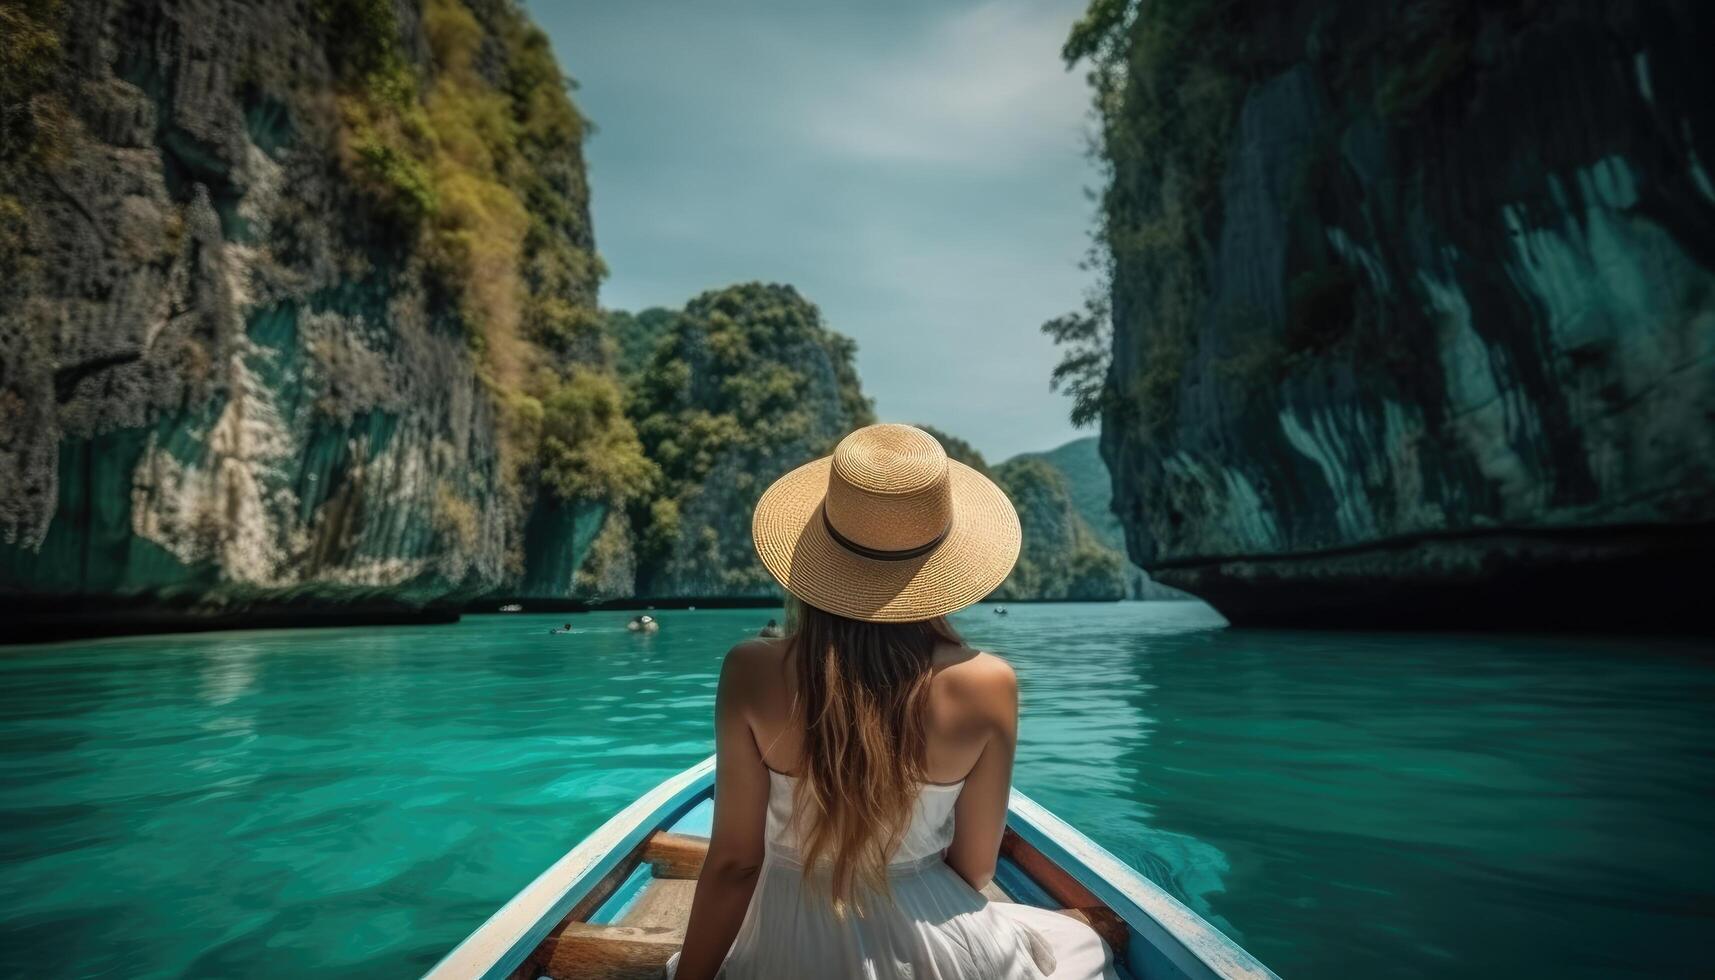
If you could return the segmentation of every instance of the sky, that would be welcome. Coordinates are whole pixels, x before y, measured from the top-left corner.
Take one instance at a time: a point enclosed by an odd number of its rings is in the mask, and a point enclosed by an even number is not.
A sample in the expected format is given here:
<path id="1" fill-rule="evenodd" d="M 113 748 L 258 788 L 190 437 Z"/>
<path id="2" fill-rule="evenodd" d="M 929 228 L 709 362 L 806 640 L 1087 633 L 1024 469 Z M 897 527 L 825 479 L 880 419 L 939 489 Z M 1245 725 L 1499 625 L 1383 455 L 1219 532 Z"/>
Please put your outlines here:
<path id="1" fill-rule="evenodd" d="M 678 307 L 705 290 L 748 281 L 789 283 L 821 309 L 826 325 L 857 340 L 859 375 L 881 421 L 928 423 L 971 442 L 993 462 L 1083 436 L 1068 423 L 1069 400 L 1047 388 L 1057 351 L 1039 329 L 1043 321 L 1077 307 L 1093 275 L 1079 268 L 1095 218 L 1087 192 L 1099 179 L 1085 151 L 1090 127 L 1082 70 L 1066 71 L 1057 52 L 1085 0 L 868 0 L 862 3 L 773 0 L 531 0 L 526 7 L 550 37 L 562 67 L 579 83 L 574 99 L 596 127 L 586 146 L 597 247 L 610 270 L 600 300 L 608 308 Z"/>

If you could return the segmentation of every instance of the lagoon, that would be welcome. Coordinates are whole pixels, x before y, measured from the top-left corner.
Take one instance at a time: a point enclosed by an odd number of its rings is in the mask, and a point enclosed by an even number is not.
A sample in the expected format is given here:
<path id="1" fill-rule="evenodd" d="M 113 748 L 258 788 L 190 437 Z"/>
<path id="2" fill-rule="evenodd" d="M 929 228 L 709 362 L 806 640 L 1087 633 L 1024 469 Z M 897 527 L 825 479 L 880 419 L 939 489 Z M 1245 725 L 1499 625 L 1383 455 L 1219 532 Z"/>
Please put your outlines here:
<path id="1" fill-rule="evenodd" d="M 1285 977 L 1631 977 L 1692 975 L 1706 968 L 1700 945 L 1715 898 L 1711 788 L 1715 783 L 1715 664 L 1706 643 L 1661 639 L 1231 630 L 1198 603 L 1014 605 L 1006 618 L 973 609 L 956 620 L 972 641 L 1010 656 L 1020 673 L 1024 712 L 1017 784 L 1172 891 Z M 628 634 L 623 611 L 576 615 L 571 635 L 549 635 L 567 616 L 479 615 L 450 626 L 268 631 L 141 637 L 0 650 L 0 975 L 409 976 L 419 973 L 565 850 L 631 798 L 710 751 L 710 709 L 721 652 L 777 611 L 662 611 L 656 636 Z"/>

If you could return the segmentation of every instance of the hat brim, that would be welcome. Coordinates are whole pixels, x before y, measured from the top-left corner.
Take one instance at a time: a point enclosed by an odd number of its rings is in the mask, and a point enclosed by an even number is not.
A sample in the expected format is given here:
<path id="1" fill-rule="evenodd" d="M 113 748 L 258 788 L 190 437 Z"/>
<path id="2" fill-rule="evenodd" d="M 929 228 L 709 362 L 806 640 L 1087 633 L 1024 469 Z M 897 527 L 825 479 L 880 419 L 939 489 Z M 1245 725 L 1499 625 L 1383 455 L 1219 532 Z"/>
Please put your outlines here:
<path id="1" fill-rule="evenodd" d="M 948 614 L 983 599 L 1004 581 L 1016 562 L 1021 543 L 1021 529 L 1015 509 L 1003 491 L 990 480 L 964 464 L 948 461 L 953 516 L 946 537 L 928 553 L 905 560 L 882 560 L 865 557 L 848 550 L 832 537 L 821 515 L 833 458 L 823 457 L 781 476 L 760 498 L 753 516 L 753 541 L 763 565 L 787 591 L 815 607 L 848 618 L 873 622 L 913 622 Z"/>

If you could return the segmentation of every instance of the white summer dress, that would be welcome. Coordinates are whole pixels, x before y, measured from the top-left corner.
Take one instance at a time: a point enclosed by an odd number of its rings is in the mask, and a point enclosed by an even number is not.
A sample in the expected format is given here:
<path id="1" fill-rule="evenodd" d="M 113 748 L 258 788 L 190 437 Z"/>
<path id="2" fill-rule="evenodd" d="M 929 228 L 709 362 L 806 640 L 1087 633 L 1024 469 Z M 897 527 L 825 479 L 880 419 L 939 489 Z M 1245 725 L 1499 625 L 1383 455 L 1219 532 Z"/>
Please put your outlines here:
<path id="1" fill-rule="evenodd" d="M 791 825 L 793 778 L 771 771 L 766 828 L 766 853 L 751 902 L 720 974 L 726 980 L 777 980 L 814 977 L 841 980 L 1085 980 L 1117 977 L 1108 947 L 1088 925 L 1053 911 L 1020 904 L 991 903 L 948 867 L 943 856 L 954 835 L 954 805 L 964 784 L 924 785 L 906 833 L 888 869 L 892 902 L 867 909 L 863 916 L 836 917 L 826 896 L 806 887 Z M 669 979 L 676 974 L 677 953 L 668 964 Z"/>

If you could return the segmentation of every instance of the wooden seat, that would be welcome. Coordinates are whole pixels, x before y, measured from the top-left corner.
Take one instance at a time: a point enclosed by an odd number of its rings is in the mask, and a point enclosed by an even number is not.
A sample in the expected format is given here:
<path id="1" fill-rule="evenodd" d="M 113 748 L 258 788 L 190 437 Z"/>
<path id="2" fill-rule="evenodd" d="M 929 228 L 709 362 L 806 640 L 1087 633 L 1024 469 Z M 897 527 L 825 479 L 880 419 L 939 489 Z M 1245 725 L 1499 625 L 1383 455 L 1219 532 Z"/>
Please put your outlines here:
<path id="1" fill-rule="evenodd" d="M 540 947 L 532 962 L 539 965 L 534 972 L 528 963 L 522 973 L 562 980 L 656 980 L 665 976 L 665 963 L 682 944 L 698 877 L 708 854 L 708 839 L 656 831 L 634 852 L 636 862 L 649 865 L 652 877 L 617 922 L 610 925 L 596 925 L 581 921 L 568 921 Z M 1067 905 L 1057 911 L 1089 924 L 1118 951 L 1124 951 L 1126 927 L 1122 920 L 1079 884 L 1009 832 L 1002 850 L 1035 878 L 1054 897 Z M 982 889 L 982 895 L 994 902 L 1014 901 L 993 881 Z M 624 876 L 618 868 L 612 875 L 616 880 Z"/>
<path id="2" fill-rule="evenodd" d="M 667 960 L 682 946 L 683 929 L 652 928 L 622 925 L 596 925 L 580 922 L 568 922 L 546 945 L 551 945 L 541 974 L 556 980 L 659 980 L 664 977 Z"/>
<path id="3" fill-rule="evenodd" d="M 707 854 L 708 842 L 703 838 L 657 831 L 633 852 L 633 859 L 616 867 L 514 974 L 512 980 L 532 980 L 544 976 L 559 980 L 654 980 L 665 976 L 666 960 L 681 947 L 697 879 Z M 582 921 L 608 898 L 638 863 L 649 865 L 652 877 L 616 923 L 601 925 Z"/>
<path id="4" fill-rule="evenodd" d="M 616 924 L 645 928 L 661 928 L 678 930 L 681 935 L 687 923 L 697 882 L 693 879 L 657 879 L 648 884 L 638 899 Z"/>
<path id="5" fill-rule="evenodd" d="M 597 925 L 579 921 L 568 921 L 538 950 L 539 975 L 561 980 L 656 980 L 665 976 L 665 962 L 682 944 L 698 876 L 707 854 L 707 839 L 657 831 L 640 848 L 638 860 L 649 865 L 653 876 L 622 916 L 612 925 Z"/>
<path id="6" fill-rule="evenodd" d="M 697 879 L 706 859 L 709 845 L 709 839 L 656 830 L 646 841 L 643 850 L 643 860 L 651 864 L 655 878 L 678 879 Z"/>

